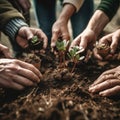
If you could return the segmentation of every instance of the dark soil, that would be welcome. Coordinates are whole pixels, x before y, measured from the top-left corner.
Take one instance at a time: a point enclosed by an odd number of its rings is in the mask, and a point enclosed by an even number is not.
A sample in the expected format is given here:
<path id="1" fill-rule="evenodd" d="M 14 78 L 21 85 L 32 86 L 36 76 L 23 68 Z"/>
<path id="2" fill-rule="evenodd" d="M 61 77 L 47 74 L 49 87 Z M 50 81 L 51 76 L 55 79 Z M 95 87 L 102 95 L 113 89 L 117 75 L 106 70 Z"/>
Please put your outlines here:
<path id="1" fill-rule="evenodd" d="M 70 64 L 67 68 L 58 68 L 59 64 L 57 58 L 53 57 L 54 56 L 50 53 L 46 53 L 46 54 L 39 55 L 42 60 L 41 62 L 41 66 L 40 70 L 43 74 L 43 78 L 38 86 L 34 88 L 28 88 L 23 91 L 16 91 L 4 89 L 0 88 L 0 120 L 119 120 L 120 118 L 120 96 L 115 96 L 110 98 L 102 97 L 98 96 L 98 94 L 94 94 L 94 95 L 88 92 L 88 88 L 99 75 L 104 71 L 111 68 L 115 67 L 120 64 L 118 60 L 111 61 L 108 63 L 104 65 L 99 64 L 93 59 L 91 59 L 86 63 L 78 65 L 76 69 L 75 68 L 74 73 L 70 73 L 71 69 L 72 69 Z"/>

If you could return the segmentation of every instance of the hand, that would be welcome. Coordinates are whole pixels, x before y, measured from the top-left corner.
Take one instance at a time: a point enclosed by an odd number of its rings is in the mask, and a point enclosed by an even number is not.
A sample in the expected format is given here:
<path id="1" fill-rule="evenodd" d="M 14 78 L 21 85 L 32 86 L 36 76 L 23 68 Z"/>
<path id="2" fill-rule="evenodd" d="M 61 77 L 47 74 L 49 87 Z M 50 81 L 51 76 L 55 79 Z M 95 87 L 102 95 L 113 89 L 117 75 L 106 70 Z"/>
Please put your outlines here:
<path id="1" fill-rule="evenodd" d="M 59 19 L 54 23 L 54 24 L 52 28 L 52 35 L 51 44 L 51 48 L 54 48 L 56 45 L 56 43 L 59 37 L 60 38 L 61 36 L 62 40 L 70 40 L 70 35 L 68 29 L 67 22 L 63 21 Z"/>
<path id="2" fill-rule="evenodd" d="M 19 45 L 24 48 L 28 47 L 29 43 L 28 45 L 28 40 L 29 40 L 35 35 L 37 35 L 39 39 L 43 40 L 43 48 L 45 49 L 47 47 L 47 43 L 48 41 L 46 36 L 41 29 L 32 28 L 28 27 L 21 27 L 18 32 L 16 39 Z"/>
<path id="3" fill-rule="evenodd" d="M 95 43 L 96 37 L 94 31 L 93 31 L 90 29 L 85 29 L 84 31 L 73 40 L 70 46 L 69 50 L 71 50 L 71 48 L 75 46 L 79 46 L 79 47 L 84 49 L 82 50 L 88 49 L 86 48 L 92 44 L 93 46 L 94 41 Z"/>
<path id="4" fill-rule="evenodd" d="M 100 76 L 94 83 L 90 86 L 89 91 L 93 93 L 99 93 L 99 95 L 104 96 L 111 96 L 115 95 L 120 94 L 120 66 L 117 67 L 113 69 L 109 70 L 108 70 L 102 74 Z"/>
<path id="5" fill-rule="evenodd" d="M 103 37 L 99 40 L 99 44 L 109 44 L 110 46 L 110 53 L 108 56 L 107 55 L 105 59 L 110 59 L 114 58 L 114 57 L 113 53 L 114 55 L 116 50 L 119 45 L 120 41 L 120 29 L 119 29 L 114 32 Z M 102 60 L 103 59 L 102 56 L 101 56 L 95 51 L 94 50 L 94 55 L 97 59 Z"/>
<path id="6" fill-rule="evenodd" d="M 28 12 L 31 7 L 31 4 L 29 0 L 17 0 L 20 5 L 23 9 L 24 12 Z"/>
<path id="7" fill-rule="evenodd" d="M 19 60 L 13 59 L 0 59 L 0 85 L 1 87 L 10 88 L 18 90 L 23 90 L 25 87 L 30 86 L 34 86 L 38 84 L 36 83 L 39 83 L 42 76 L 38 69 L 36 69 L 33 65 L 23 62 Z"/>
<path id="8" fill-rule="evenodd" d="M 1 44 L 0 45 L 0 52 L 2 52 L 6 58 L 12 58 L 12 56 L 9 50 L 9 48 Z"/>

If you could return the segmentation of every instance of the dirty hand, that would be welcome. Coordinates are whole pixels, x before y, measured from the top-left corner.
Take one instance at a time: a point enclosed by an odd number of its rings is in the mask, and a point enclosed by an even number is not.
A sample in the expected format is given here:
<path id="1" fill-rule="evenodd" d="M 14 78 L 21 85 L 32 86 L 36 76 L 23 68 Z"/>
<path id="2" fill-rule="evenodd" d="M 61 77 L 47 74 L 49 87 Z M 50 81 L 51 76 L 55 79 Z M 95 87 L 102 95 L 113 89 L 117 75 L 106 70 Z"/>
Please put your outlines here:
<path id="1" fill-rule="evenodd" d="M 70 40 L 70 35 L 68 29 L 67 22 L 61 20 L 57 20 L 54 24 L 52 28 L 52 33 L 51 44 L 51 48 L 54 48 L 56 45 L 56 41 L 57 43 L 58 38 L 62 38 L 62 40 Z"/>
<path id="2" fill-rule="evenodd" d="M 22 90 L 26 87 L 32 86 L 36 86 L 37 84 L 38 83 L 39 83 L 42 76 L 38 69 L 37 69 L 32 65 L 22 61 L 14 59 L 0 59 L 0 87 L 9 88 L 15 89 L 18 90 Z"/>
<path id="3" fill-rule="evenodd" d="M 100 77 L 89 87 L 89 91 L 92 93 L 99 93 L 99 95 L 104 96 L 111 96 L 115 95 L 120 94 L 120 66 L 117 67 L 113 69 L 109 70 L 108 70 L 100 75 Z"/>
<path id="4" fill-rule="evenodd" d="M 18 0 L 18 2 L 22 8 L 23 8 L 24 12 L 28 12 L 31 7 L 31 5 L 30 0 Z"/>
<path id="5" fill-rule="evenodd" d="M 12 58 L 12 54 L 10 53 L 9 48 L 1 44 L 0 45 L 0 52 L 2 52 L 6 58 Z"/>
<path id="6" fill-rule="evenodd" d="M 115 54 L 115 52 L 118 46 L 119 46 L 120 40 L 120 29 L 119 29 L 114 32 L 103 37 L 99 40 L 99 44 L 109 44 L 110 46 L 110 53 L 108 56 L 107 55 L 105 59 L 111 59 L 115 56 L 112 54 Z M 101 55 L 96 52 L 98 51 L 94 51 L 94 55 L 97 59 L 102 60 L 103 59 Z"/>
<path id="7" fill-rule="evenodd" d="M 75 38 L 72 42 L 69 49 L 70 51 L 74 46 L 78 46 L 84 50 L 88 48 L 86 47 L 90 47 L 91 43 L 93 46 L 94 41 L 95 43 L 96 37 L 94 31 L 93 31 L 90 29 L 85 29 L 82 33 Z"/>
<path id="8" fill-rule="evenodd" d="M 25 26 L 20 28 L 16 37 L 17 43 L 23 48 L 25 48 L 29 46 L 28 41 L 33 38 L 34 35 L 37 35 L 40 40 L 43 40 L 43 48 L 45 49 L 47 47 L 47 43 L 48 43 L 47 37 L 43 32 L 41 29 L 27 27 Z"/>

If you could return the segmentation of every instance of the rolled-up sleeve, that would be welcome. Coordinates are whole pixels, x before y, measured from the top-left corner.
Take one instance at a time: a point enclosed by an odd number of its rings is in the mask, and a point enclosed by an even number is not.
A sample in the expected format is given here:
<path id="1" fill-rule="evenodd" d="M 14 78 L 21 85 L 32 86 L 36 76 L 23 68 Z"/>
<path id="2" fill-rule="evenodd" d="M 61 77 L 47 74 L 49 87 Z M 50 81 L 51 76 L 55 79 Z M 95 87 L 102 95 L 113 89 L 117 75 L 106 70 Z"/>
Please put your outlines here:
<path id="1" fill-rule="evenodd" d="M 84 1 L 85 0 L 64 0 L 63 3 L 63 5 L 67 3 L 72 4 L 74 7 L 75 5 L 76 11 L 76 12 L 80 9 Z"/>

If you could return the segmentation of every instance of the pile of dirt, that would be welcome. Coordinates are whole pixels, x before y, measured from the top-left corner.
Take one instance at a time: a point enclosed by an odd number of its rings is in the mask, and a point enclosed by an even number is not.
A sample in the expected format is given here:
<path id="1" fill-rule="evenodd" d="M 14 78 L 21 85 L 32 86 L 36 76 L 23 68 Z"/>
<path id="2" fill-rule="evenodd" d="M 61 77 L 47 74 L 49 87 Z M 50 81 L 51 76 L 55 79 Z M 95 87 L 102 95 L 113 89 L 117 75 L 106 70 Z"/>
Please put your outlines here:
<path id="1" fill-rule="evenodd" d="M 59 63 L 58 59 L 54 57 L 52 53 L 45 53 L 47 54 L 37 55 L 40 57 L 41 61 L 41 66 L 40 70 L 43 74 L 43 78 L 37 87 L 31 88 L 27 88 L 23 91 L 17 91 L 2 89 L 1 87 L 0 92 L 0 120 L 116 120 L 120 119 L 120 97 L 118 96 L 109 98 L 103 97 L 98 96 L 98 94 L 91 94 L 88 92 L 88 88 L 99 75 L 104 71 L 111 68 L 116 67 L 119 63 L 119 61 L 112 61 L 102 66 L 95 61 L 94 59 L 90 59 L 88 63 L 81 64 L 77 66 L 77 67 L 72 74 L 71 71 L 72 67 L 71 65 L 65 68 L 59 68 Z"/>

